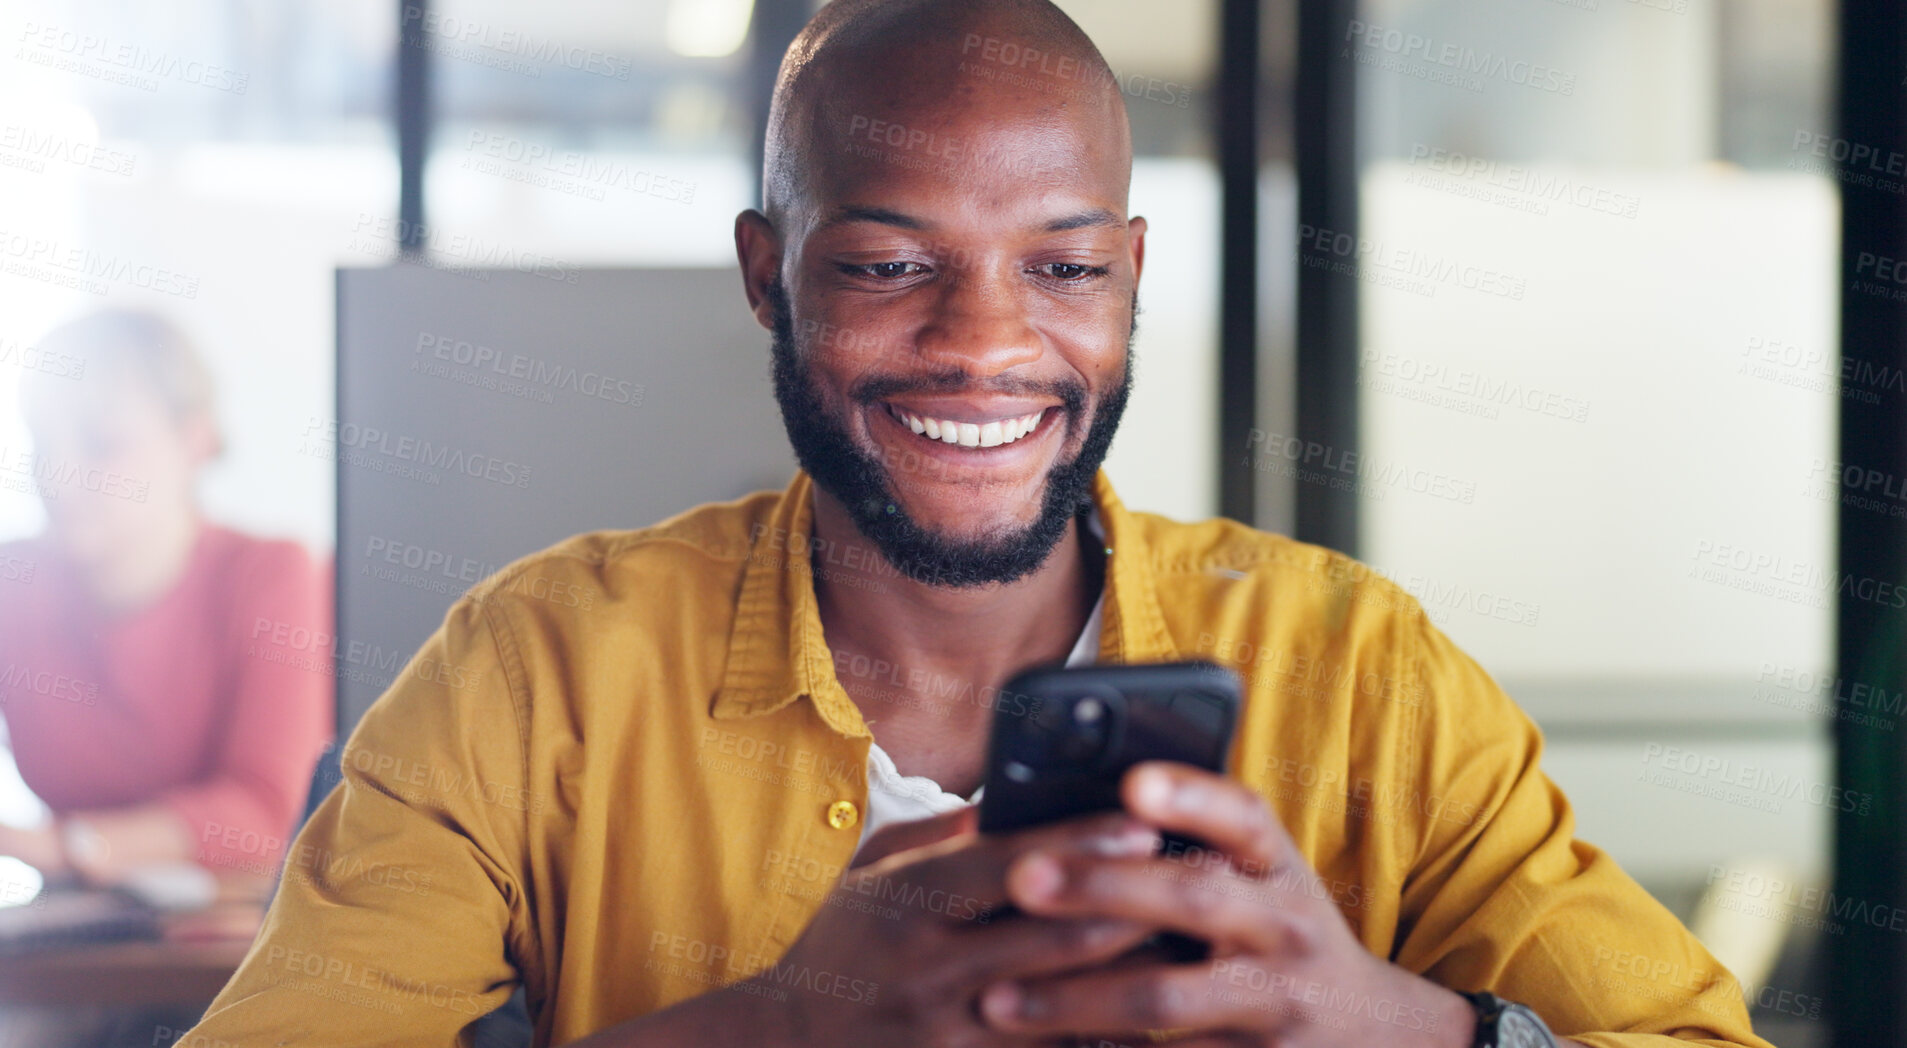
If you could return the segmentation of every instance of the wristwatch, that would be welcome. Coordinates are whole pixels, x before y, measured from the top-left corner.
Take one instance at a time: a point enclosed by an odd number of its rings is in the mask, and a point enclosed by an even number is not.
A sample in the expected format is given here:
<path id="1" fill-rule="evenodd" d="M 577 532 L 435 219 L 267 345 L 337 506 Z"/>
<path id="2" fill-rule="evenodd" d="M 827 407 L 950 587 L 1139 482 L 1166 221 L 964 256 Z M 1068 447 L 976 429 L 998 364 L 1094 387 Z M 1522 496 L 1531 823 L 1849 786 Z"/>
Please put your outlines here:
<path id="1" fill-rule="evenodd" d="M 1462 994 L 1475 1008 L 1477 1019 L 1473 1048 L 1558 1048 L 1558 1041 L 1534 1011 L 1522 1005 L 1505 1001 L 1488 992 Z"/>

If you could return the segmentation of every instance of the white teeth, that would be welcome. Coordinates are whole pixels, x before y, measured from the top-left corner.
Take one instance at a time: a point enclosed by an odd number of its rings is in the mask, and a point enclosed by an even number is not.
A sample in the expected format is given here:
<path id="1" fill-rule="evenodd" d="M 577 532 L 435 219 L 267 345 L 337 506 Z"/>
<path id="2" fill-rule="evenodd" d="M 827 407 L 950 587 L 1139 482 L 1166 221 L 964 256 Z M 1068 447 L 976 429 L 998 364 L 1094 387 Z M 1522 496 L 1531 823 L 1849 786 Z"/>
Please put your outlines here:
<path id="1" fill-rule="evenodd" d="M 1043 409 L 1023 416 L 977 424 L 927 418 L 904 412 L 897 412 L 903 423 L 915 433 L 947 443 L 970 447 L 992 447 L 1014 442 L 1035 429 L 1044 413 Z"/>

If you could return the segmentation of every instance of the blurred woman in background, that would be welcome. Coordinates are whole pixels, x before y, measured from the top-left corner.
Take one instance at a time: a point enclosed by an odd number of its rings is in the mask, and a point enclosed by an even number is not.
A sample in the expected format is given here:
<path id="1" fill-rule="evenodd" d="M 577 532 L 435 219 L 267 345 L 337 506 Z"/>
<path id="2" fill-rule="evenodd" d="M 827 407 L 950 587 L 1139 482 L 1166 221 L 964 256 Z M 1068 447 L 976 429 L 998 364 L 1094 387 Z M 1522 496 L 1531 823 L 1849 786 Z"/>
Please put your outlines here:
<path id="1" fill-rule="evenodd" d="M 274 662 L 262 637 L 331 634 L 329 573 L 296 543 L 255 538 L 205 521 L 195 491 L 201 471 L 222 451 L 211 380 L 204 365 L 176 328 L 154 314 L 107 310 L 70 322 L 45 336 L 38 348 L 82 362 L 79 375 L 31 373 L 21 382 L 25 417 L 35 443 L 29 467 L 49 520 L 41 536 L 0 547 L 0 563 L 32 564 L 30 582 L 9 588 L 0 607 L 0 709 L 21 778 L 52 812 L 52 821 L 33 827 L 0 826 L 0 854 L 23 860 L 52 880 L 115 884 L 142 870 L 189 861 L 210 872 L 271 876 L 302 808 L 314 763 L 333 730 L 333 701 L 328 658 Z"/>

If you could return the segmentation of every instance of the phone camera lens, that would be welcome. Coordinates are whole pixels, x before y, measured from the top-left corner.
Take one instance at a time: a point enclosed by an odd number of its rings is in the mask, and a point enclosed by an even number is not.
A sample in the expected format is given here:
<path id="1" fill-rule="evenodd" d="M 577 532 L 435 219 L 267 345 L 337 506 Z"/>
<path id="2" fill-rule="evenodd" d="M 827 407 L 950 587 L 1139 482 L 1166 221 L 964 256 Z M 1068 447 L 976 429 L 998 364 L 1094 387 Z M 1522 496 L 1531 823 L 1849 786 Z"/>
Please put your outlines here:
<path id="1" fill-rule="evenodd" d="M 1092 724 L 1097 723 L 1103 718 L 1105 711 L 1104 703 L 1099 699 L 1092 697 L 1085 697 L 1073 706 L 1074 720 L 1081 724 Z"/>

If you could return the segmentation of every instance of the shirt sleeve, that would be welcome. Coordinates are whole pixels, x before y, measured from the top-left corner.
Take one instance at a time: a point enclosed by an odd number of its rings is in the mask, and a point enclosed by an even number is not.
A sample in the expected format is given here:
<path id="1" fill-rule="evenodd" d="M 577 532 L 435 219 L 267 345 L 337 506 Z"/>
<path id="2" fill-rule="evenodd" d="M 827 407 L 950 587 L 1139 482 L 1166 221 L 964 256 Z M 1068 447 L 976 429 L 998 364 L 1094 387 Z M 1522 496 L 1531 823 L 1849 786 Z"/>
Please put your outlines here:
<path id="1" fill-rule="evenodd" d="M 1555 1033 L 1597 1048 L 1643 1048 L 1657 1045 L 1772 1046 L 1752 1033 L 1740 984 L 1680 922 L 1599 849 L 1574 838 L 1574 818 L 1566 798 L 1539 768 L 1543 740 L 1536 726 L 1489 676 L 1418 612 L 1413 658 L 1424 685 L 1417 785 L 1431 801 L 1418 807 L 1437 816 L 1403 821 L 1403 854 L 1416 856 L 1404 887 L 1395 962 L 1441 984 L 1464 991 L 1486 990 L 1536 1010 Z"/>
<path id="2" fill-rule="evenodd" d="M 161 793 L 156 799 L 172 808 L 186 821 L 199 862 L 216 867 L 274 869 L 304 804 L 316 759 L 333 732 L 334 694 L 328 661 L 295 663 L 261 659 L 251 638 L 257 633 L 254 623 L 285 624 L 328 636 L 332 620 L 326 575 L 300 548 L 279 546 L 277 555 L 258 557 L 239 574 L 253 591 L 234 602 L 229 638 L 235 664 L 232 689 L 223 705 L 222 730 L 210 769 L 199 779 Z"/>
<path id="3" fill-rule="evenodd" d="M 544 801 L 525 790 L 524 714 L 505 669 L 508 645 L 484 607 L 467 598 L 459 604 L 361 721 L 341 754 L 342 779 L 288 849 L 283 878 L 258 936 L 235 975 L 182 1043 L 349 1047 L 458 1045 L 466 1026 L 505 1003 L 519 979 L 519 962 L 532 943 L 522 870 L 529 813 Z"/>

